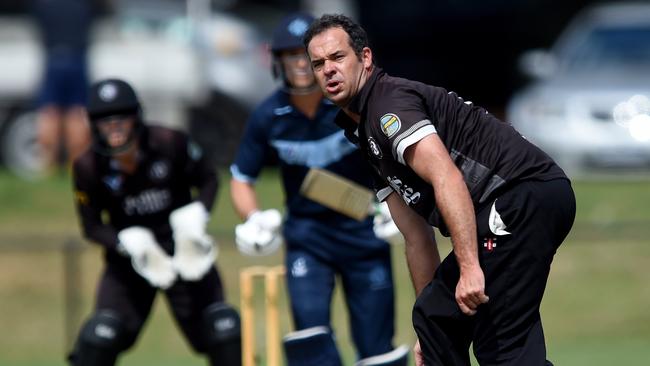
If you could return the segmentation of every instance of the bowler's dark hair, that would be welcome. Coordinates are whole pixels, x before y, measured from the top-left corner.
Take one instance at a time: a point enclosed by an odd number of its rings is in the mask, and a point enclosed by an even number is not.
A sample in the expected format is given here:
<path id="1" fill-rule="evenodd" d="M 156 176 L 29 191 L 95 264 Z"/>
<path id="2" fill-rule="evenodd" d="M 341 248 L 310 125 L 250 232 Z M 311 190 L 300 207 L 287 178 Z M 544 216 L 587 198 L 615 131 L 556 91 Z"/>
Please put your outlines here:
<path id="1" fill-rule="evenodd" d="M 369 43 L 367 35 L 364 29 L 347 16 L 340 14 L 325 14 L 311 23 L 303 38 L 304 47 L 307 48 L 312 38 L 331 28 L 341 28 L 349 35 L 349 44 L 358 58 L 361 59 L 362 51 L 364 47 L 369 47 Z"/>

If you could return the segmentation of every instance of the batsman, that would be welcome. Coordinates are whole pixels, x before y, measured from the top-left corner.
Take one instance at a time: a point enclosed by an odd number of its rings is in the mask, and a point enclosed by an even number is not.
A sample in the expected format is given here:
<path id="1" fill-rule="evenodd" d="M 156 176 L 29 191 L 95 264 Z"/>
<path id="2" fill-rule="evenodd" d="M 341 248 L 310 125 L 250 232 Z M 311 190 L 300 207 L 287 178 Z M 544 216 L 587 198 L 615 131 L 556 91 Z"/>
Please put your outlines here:
<path id="1" fill-rule="evenodd" d="M 222 282 L 214 264 L 218 249 L 206 229 L 217 191 L 217 178 L 198 146 L 182 133 L 143 122 L 142 109 L 136 93 L 128 83 L 117 79 L 105 79 L 91 86 L 88 113 L 93 139 L 93 146 L 76 160 L 73 168 L 76 205 L 84 236 L 103 247 L 105 267 L 99 283 L 94 311 L 82 327 L 69 360 L 72 366 L 110 366 L 115 364 L 119 355 L 134 344 L 150 312 L 156 295 L 159 291 L 164 293 L 174 318 L 193 349 L 207 356 L 212 366 L 237 366 L 241 364 L 240 323 L 238 313 L 224 301 Z"/>

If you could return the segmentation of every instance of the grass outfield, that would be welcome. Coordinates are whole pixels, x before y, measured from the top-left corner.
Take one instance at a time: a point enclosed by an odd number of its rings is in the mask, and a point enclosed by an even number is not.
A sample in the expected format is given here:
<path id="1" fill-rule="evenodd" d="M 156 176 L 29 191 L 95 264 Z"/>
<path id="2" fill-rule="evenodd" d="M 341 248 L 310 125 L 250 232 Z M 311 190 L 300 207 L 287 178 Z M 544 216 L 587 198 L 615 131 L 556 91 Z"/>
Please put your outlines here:
<path id="1" fill-rule="evenodd" d="M 650 288 L 647 284 L 650 280 L 650 208 L 650 189 L 647 181 L 609 182 L 574 182 L 578 202 L 578 215 L 574 229 L 556 257 L 542 308 L 550 358 L 558 365 L 646 365 L 650 359 Z M 63 267 L 62 245 L 69 238 L 79 238 L 68 177 L 62 176 L 38 182 L 24 182 L 0 171 L 0 328 L 0 366 L 63 365 L 66 337 L 64 324 Z M 152 315 L 135 348 L 121 358 L 120 365 L 144 366 L 151 365 L 206 365 L 200 357 L 193 355 L 175 327 L 163 299 L 159 297 Z M 248 265 L 281 263 L 282 254 L 261 258 L 241 257 L 234 248 L 232 229 L 237 220 L 231 207 L 227 190 L 227 176 L 224 175 L 217 208 L 209 229 L 221 243 L 218 261 L 229 300 L 239 303 L 238 270 Z M 398 311 L 396 344 L 413 342 L 414 338 L 410 323 L 410 308 L 414 300 L 401 245 L 393 246 L 397 287 Z M 89 244 L 81 255 L 80 288 L 81 314 L 85 317 L 92 307 L 95 283 L 101 267 L 100 251 Z M 336 293 L 333 315 L 339 346 L 348 365 L 355 358 L 350 343 L 341 296 Z M 265 207 L 280 207 L 282 198 L 276 175 L 272 171 L 259 183 L 260 200 Z M 283 332 L 291 328 L 284 297 L 281 302 Z M 440 251 L 445 253 L 451 248 L 443 241 Z M 258 344 L 263 345 L 263 335 L 259 333 Z"/>

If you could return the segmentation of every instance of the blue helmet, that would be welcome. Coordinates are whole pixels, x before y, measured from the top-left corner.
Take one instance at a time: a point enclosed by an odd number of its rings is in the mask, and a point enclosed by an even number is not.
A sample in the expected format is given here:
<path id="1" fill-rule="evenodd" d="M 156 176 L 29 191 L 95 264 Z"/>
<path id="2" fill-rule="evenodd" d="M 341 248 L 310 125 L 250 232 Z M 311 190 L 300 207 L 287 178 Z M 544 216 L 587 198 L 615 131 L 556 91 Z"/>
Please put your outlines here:
<path id="1" fill-rule="evenodd" d="M 275 29 L 273 33 L 271 45 L 271 52 L 276 53 L 285 50 L 300 48 L 304 48 L 303 41 L 303 36 L 315 18 L 309 14 L 302 12 L 295 12 L 283 18 Z"/>
<path id="2" fill-rule="evenodd" d="M 309 87 L 305 88 L 298 88 L 291 85 L 287 78 L 280 56 L 281 52 L 298 49 L 304 49 L 303 38 L 309 27 L 315 18 L 309 14 L 302 12 L 298 12 L 290 14 L 282 19 L 274 30 L 270 47 L 273 57 L 272 71 L 273 77 L 283 83 L 283 89 L 292 94 L 302 94 L 311 92 L 317 88 L 317 84 L 315 83 Z"/>

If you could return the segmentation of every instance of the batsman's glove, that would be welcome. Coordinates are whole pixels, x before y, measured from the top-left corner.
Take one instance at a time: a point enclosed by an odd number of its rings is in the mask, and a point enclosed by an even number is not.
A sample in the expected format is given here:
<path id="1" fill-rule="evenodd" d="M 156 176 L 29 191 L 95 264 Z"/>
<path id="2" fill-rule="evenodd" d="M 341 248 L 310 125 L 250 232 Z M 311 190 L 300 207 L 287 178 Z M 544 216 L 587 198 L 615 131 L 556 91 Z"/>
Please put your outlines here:
<path id="1" fill-rule="evenodd" d="M 275 209 L 269 209 L 262 211 L 256 211 L 252 213 L 244 223 L 237 225 L 235 229 L 236 243 L 240 252 L 246 255 L 257 256 L 273 254 L 282 244 L 282 237 L 280 232 L 282 221 L 282 217 L 279 211 Z"/>
<path id="2" fill-rule="evenodd" d="M 170 225 L 173 231 L 173 237 L 175 245 L 174 255 L 172 259 L 173 267 L 184 281 L 198 281 L 212 268 L 218 252 L 216 244 L 212 238 L 206 232 L 207 223 L 209 219 L 209 213 L 201 202 L 197 201 L 181 207 L 171 212 L 169 219 Z"/>
<path id="3" fill-rule="evenodd" d="M 383 202 L 375 203 L 375 209 L 373 223 L 373 229 L 376 236 L 381 239 L 391 242 L 399 237 L 400 232 L 393 220 L 388 207 L 387 203 Z"/>
<path id="4" fill-rule="evenodd" d="M 144 227 L 137 226 L 133 226 L 121 230 L 118 234 L 118 251 L 129 256 L 131 260 L 134 270 L 154 287 L 165 289 L 169 288 L 175 282 L 177 275 L 172 265 L 172 259 L 158 244 L 151 230 Z"/>

